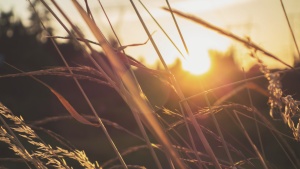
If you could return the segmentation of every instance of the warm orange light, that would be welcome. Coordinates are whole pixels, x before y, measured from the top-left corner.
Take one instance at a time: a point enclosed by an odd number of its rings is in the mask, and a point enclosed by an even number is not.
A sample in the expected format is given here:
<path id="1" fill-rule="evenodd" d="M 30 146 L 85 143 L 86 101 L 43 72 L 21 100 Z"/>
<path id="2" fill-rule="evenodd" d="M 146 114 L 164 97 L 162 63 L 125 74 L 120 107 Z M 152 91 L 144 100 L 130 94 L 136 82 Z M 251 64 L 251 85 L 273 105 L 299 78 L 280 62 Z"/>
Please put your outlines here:
<path id="1" fill-rule="evenodd" d="M 196 75 L 200 75 L 205 73 L 210 69 L 211 63 L 210 59 L 207 53 L 203 52 L 202 53 L 202 54 L 199 53 L 195 54 L 191 53 L 191 55 L 186 58 L 186 59 L 182 61 L 183 67 L 184 70 L 188 71 L 193 74 Z"/>

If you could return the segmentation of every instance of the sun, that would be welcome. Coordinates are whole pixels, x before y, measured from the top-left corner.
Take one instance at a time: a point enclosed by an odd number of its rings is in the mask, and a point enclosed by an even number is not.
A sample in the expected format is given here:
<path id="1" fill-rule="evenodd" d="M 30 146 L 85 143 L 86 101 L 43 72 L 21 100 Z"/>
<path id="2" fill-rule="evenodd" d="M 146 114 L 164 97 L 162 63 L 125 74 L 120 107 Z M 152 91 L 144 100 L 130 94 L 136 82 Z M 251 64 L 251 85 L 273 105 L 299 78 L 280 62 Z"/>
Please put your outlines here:
<path id="1" fill-rule="evenodd" d="M 185 60 L 184 58 L 182 62 L 183 66 L 183 69 L 191 73 L 192 74 L 197 75 L 201 75 L 205 73 L 210 69 L 211 65 L 211 61 L 209 57 L 207 52 L 202 52 L 200 53 L 191 53 Z"/>

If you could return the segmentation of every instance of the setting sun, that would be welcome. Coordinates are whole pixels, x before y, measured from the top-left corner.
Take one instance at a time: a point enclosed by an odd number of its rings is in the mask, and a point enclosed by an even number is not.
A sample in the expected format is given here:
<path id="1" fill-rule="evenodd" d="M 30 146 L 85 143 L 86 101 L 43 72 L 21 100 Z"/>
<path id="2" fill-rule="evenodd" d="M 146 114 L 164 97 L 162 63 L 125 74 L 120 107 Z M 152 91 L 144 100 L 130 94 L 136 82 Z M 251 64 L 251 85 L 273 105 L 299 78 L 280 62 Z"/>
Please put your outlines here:
<path id="1" fill-rule="evenodd" d="M 183 69 L 190 72 L 191 73 L 195 75 L 200 75 L 205 73 L 210 69 L 211 63 L 210 59 L 208 55 L 208 54 L 203 52 L 202 54 L 192 55 L 188 56 L 185 60 L 182 61 L 183 65 Z"/>

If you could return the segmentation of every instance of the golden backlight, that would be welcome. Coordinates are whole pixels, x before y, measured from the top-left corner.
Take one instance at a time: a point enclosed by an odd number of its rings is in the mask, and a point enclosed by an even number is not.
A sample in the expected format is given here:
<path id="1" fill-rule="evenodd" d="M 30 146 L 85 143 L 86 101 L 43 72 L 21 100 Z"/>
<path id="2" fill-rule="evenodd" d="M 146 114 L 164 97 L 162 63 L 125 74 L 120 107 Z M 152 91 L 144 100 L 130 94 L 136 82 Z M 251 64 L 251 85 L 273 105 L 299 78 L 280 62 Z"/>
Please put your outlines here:
<path id="1" fill-rule="evenodd" d="M 190 72 L 191 73 L 195 75 L 200 75 L 205 73 L 210 69 L 211 63 L 210 59 L 207 53 L 203 52 L 201 53 L 203 54 L 197 53 L 199 54 L 192 54 L 185 59 L 183 59 L 182 63 L 183 65 L 183 69 Z"/>

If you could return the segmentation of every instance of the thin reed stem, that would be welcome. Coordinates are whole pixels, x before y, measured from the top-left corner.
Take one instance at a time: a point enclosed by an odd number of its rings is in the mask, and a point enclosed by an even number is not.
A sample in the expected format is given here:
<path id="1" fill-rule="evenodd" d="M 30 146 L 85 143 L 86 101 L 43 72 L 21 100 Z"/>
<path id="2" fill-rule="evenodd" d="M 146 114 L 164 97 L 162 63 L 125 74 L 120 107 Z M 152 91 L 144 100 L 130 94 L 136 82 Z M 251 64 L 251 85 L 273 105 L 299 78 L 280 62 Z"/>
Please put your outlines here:
<path id="1" fill-rule="evenodd" d="M 74 78 L 74 80 L 76 83 L 80 91 L 84 97 L 93 113 L 98 121 L 102 129 L 109 141 L 113 149 L 119 158 L 120 161 L 124 168 L 127 168 L 125 163 L 118 150 L 108 132 L 100 117 L 98 115 L 92 104 L 89 99 L 82 87 L 76 78 Z M 69 66 L 68 64 L 59 50 L 56 44 L 52 41 L 60 55 L 66 66 L 69 68 Z M 70 21 L 59 7 L 54 0 L 52 0 L 52 2 L 56 7 L 63 15 L 68 21 Z M 50 7 L 42 0 L 43 4 L 49 9 L 52 11 Z M 70 68 L 69 71 L 72 75 L 73 73 L 71 69 Z M 65 25 L 58 19 L 57 20 L 61 22 L 61 25 Z M 106 79 L 110 81 L 110 78 L 106 77 L 108 78 Z M 71 32 L 67 32 L 71 35 L 72 35 Z M 54 12 L 51 13 L 55 16 Z M 102 69 L 100 68 L 100 71 L 103 72 L 105 71 L 101 71 Z M 44 26 L 43 26 L 45 30 L 46 30 Z M 67 27 L 64 28 L 67 30 L 69 30 L 65 28 Z M 114 84 L 112 83 L 111 83 L 112 85 Z M 76 28 L 75 31 L 77 30 Z M 93 60 L 92 58 L 91 60 Z M 97 65 L 96 63 L 95 65 Z M 105 73 L 104 74 L 105 76 Z"/>
<path id="2" fill-rule="evenodd" d="M 144 127 L 140 118 L 138 115 L 138 113 L 133 113 L 135 119 L 138 124 L 140 131 L 141 131 L 144 138 L 147 144 L 151 154 L 154 159 L 155 162 L 157 167 L 160 169 L 162 169 L 162 166 L 152 146 L 149 138 Z M 104 8 L 100 0 L 98 0 L 99 3 L 106 17 L 107 21 L 108 21 L 112 31 L 113 31 L 114 35 L 118 42 L 120 47 L 122 47 L 121 41 L 120 40 L 116 33 Z M 138 84 L 136 77 L 135 77 L 133 72 L 131 68 L 131 66 L 129 69 L 133 75 L 134 81 Z M 129 66 L 129 62 L 128 57 L 126 57 L 125 61 Z M 125 53 L 124 46 L 121 50 L 122 50 L 125 55 Z M 130 98 L 126 98 L 129 100 L 130 100 Z M 148 39 L 147 41 L 144 43 L 147 43 Z"/>
<path id="3" fill-rule="evenodd" d="M 116 73 L 121 80 L 124 87 L 121 92 L 124 99 L 128 104 L 133 112 L 134 113 L 140 112 L 139 113 L 141 116 L 143 121 L 150 129 L 157 138 L 163 144 L 167 151 L 168 156 L 174 160 L 173 162 L 180 168 L 185 168 L 184 165 L 179 158 L 177 152 L 173 148 L 169 140 L 163 131 L 162 128 L 153 113 L 154 111 L 150 105 L 143 92 L 141 91 L 139 86 L 134 79 L 133 75 L 124 65 L 120 59 L 117 54 L 107 41 L 99 28 L 90 19 L 82 8 L 77 1 L 73 0 L 73 3 L 78 11 L 81 15 L 99 43 L 100 43 L 103 50 L 112 66 L 116 72 Z"/>
<path id="4" fill-rule="evenodd" d="M 300 52 L 296 38 L 293 30 L 288 17 L 287 14 L 284 4 L 282 0 L 280 0 L 281 6 L 284 13 L 284 15 L 286 19 L 291 35 L 293 39 L 294 44 L 296 48 L 298 56 L 298 60 L 300 57 Z"/>
<path id="5" fill-rule="evenodd" d="M 148 36 L 149 37 L 153 47 L 154 47 L 156 52 L 160 59 L 165 69 L 171 76 L 171 81 L 175 88 L 177 93 L 181 100 L 185 99 L 185 97 L 178 84 L 176 81 L 175 77 L 173 76 L 163 58 L 156 44 L 153 39 L 150 35 L 150 33 L 147 27 L 137 9 L 135 5 L 132 0 L 130 0 L 131 3 L 142 25 Z M 207 152 L 211 157 L 212 160 L 216 168 L 220 169 L 221 168 L 219 163 L 215 155 L 203 133 L 199 125 L 195 119 L 192 112 L 190 107 L 187 102 L 182 102 L 184 109 L 185 107 L 186 112 L 190 118 L 195 129 Z M 182 112 L 183 114 L 185 113 L 183 112 Z"/>

